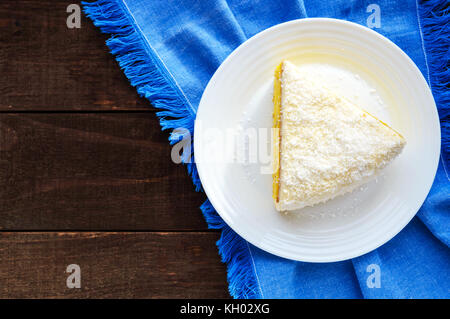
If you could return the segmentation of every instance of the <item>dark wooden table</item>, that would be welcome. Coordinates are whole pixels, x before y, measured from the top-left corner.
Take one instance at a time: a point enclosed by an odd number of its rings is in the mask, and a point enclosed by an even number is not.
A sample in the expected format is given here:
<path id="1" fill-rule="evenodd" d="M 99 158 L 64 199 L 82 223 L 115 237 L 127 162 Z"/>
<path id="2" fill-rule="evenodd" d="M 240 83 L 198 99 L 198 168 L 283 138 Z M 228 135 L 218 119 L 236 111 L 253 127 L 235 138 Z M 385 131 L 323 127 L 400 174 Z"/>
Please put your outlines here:
<path id="1" fill-rule="evenodd" d="M 171 162 L 167 133 L 163 133 L 150 103 L 138 97 L 104 44 L 106 38 L 83 16 L 80 28 L 69 29 L 66 24 L 68 0 L 0 0 L 0 298 L 133 298 L 227 298 L 226 269 L 220 261 L 215 244 L 220 233 L 208 230 L 199 208 L 206 196 L 195 192 L 184 167 Z M 66 267 L 75 263 L 81 268 L 81 288 L 68 289 Z"/>

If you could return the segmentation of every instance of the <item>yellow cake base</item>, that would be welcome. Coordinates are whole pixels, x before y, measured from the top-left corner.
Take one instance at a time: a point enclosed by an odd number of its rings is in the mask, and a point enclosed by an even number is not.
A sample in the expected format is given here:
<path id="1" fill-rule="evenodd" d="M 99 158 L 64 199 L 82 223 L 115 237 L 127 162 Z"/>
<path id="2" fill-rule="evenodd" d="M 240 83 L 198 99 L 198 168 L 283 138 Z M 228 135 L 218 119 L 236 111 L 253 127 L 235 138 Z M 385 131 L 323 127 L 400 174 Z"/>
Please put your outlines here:
<path id="1" fill-rule="evenodd" d="M 274 75 L 273 103 L 274 104 L 273 115 L 273 126 L 274 130 L 273 139 L 274 137 L 273 146 L 274 162 L 273 185 L 273 198 L 276 204 L 279 202 L 279 188 L 280 166 L 281 129 L 281 82 L 282 66 L 283 62 L 281 62 L 276 69 Z"/>

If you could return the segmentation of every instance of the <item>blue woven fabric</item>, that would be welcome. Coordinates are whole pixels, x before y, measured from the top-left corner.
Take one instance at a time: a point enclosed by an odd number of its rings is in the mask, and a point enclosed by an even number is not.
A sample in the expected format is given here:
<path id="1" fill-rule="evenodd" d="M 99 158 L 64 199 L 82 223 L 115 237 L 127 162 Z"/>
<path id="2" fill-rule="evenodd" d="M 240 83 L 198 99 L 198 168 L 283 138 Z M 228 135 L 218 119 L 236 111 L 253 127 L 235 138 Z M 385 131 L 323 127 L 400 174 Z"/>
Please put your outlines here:
<path id="1" fill-rule="evenodd" d="M 222 229 L 222 235 L 217 244 L 223 261 L 227 263 L 230 294 L 236 298 L 450 298 L 450 255 L 448 247 L 450 240 L 450 190 L 448 158 L 449 150 L 449 56 L 449 9 L 445 1 L 377 0 L 334 0 L 330 1 L 296 0 L 273 1 L 269 0 L 214 0 L 209 1 L 191 0 L 156 1 L 146 0 L 100 0 L 93 3 L 84 3 L 85 12 L 102 31 L 113 36 L 106 42 L 133 86 L 159 110 L 158 115 L 163 129 L 188 128 L 186 133 L 174 132 L 169 140 L 173 144 L 186 134 L 192 134 L 196 111 L 203 91 L 212 75 L 224 59 L 245 40 L 268 27 L 290 20 L 309 17 L 327 17 L 343 19 L 366 25 L 373 10 L 380 9 L 381 25 L 370 25 L 378 32 L 389 38 L 407 53 L 415 62 L 432 88 L 439 110 L 442 126 L 443 150 L 436 179 L 428 197 L 418 214 L 400 234 L 377 250 L 355 259 L 337 263 L 317 264 L 297 262 L 276 257 L 253 246 L 238 236 L 222 221 L 208 200 L 201 207 L 210 228 Z M 188 163 L 188 170 L 197 189 L 202 190 L 194 163 Z"/>

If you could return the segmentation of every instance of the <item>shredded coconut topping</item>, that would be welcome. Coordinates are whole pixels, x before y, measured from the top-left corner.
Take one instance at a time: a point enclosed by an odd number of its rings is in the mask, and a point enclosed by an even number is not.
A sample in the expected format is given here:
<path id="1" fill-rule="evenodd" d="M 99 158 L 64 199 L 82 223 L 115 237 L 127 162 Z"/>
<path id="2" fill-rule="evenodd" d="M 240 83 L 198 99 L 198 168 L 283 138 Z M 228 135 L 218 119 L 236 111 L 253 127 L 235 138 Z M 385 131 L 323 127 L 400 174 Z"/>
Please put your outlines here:
<path id="1" fill-rule="evenodd" d="M 302 73 L 295 65 L 286 61 L 283 65 L 281 80 L 282 89 L 281 100 L 281 129 L 280 188 L 278 210 L 291 210 L 313 205 L 330 199 L 343 193 L 351 191 L 365 182 L 379 170 L 384 167 L 400 153 L 405 144 L 404 137 L 368 113 L 324 87 L 309 74 Z"/>

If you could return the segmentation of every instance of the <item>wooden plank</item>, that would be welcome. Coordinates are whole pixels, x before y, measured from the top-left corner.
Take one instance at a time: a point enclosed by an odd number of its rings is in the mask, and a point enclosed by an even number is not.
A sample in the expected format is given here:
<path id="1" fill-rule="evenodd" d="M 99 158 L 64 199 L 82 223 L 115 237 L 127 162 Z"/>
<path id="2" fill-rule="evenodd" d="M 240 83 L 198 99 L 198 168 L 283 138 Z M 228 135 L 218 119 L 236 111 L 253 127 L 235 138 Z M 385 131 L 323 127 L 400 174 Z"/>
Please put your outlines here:
<path id="1" fill-rule="evenodd" d="M 0 201 L 0 229 L 11 230 L 206 230 L 207 226 L 199 209 L 206 196 L 196 192 L 184 166 L 172 162 L 170 156 L 171 148 L 167 140 L 168 134 L 161 132 L 155 115 L 150 113 L 111 113 L 80 114 L 76 113 L 0 114 Z"/>
<path id="2" fill-rule="evenodd" d="M 41 0 L 37 1 L 15 0 L 1 0 L 0 8 L 0 111 L 5 110 L 115 110 L 150 109 L 150 104 L 147 100 L 139 98 L 134 88 L 129 85 L 128 81 L 105 45 L 106 37 L 83 15 L 80 29 L 68 29 L 66 22 L 68 15 L 66 11 L 68 5 L 75 2 L 68 0 Z"/>
<path id="3" fill-rule="evenodd" d="M 0 298 L 228 298 L 225 265 L 221 263 L 214 242 L 219 238 L 217 233 L 100 233 L 0 233 Z M 81 288 L 67 288 L 66 280 L 69 275 L 66 271 L 69 264 L 78 264 L 81 271 Z"/>

